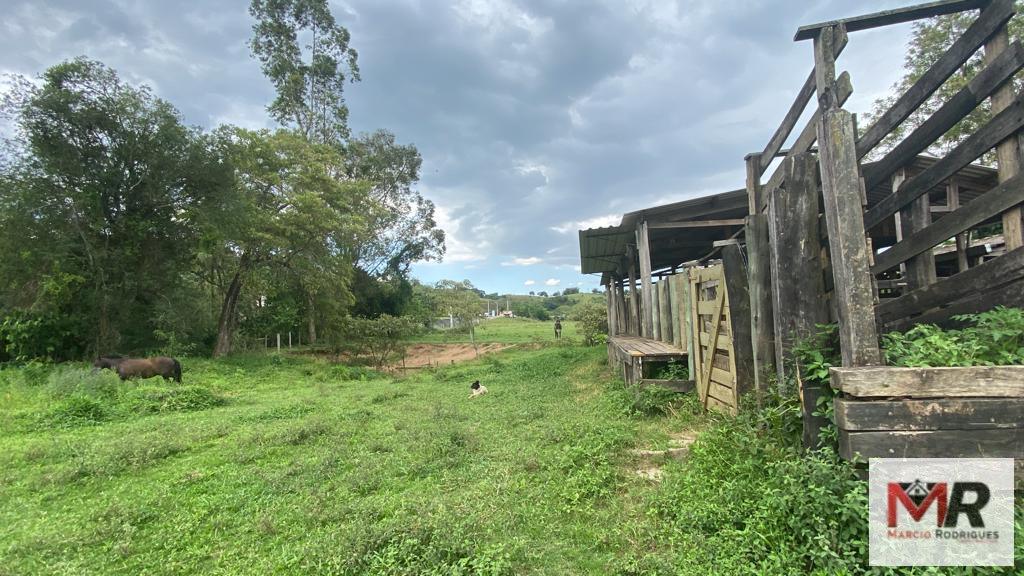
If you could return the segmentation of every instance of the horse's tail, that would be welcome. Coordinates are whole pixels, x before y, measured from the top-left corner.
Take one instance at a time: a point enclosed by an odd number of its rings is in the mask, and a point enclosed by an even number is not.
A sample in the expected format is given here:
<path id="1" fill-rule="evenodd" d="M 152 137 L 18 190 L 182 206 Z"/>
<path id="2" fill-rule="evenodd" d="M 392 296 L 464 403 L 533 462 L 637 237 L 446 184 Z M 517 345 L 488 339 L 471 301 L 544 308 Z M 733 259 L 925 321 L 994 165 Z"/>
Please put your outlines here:
<path id="1" fill-rule="evenodd" d="M 182 381 L 182 372 L 180 362 L 176 359 L 172 358 L 173 366 L 173 370 L 174 378 L 176 382 L 181 383 Z"/>

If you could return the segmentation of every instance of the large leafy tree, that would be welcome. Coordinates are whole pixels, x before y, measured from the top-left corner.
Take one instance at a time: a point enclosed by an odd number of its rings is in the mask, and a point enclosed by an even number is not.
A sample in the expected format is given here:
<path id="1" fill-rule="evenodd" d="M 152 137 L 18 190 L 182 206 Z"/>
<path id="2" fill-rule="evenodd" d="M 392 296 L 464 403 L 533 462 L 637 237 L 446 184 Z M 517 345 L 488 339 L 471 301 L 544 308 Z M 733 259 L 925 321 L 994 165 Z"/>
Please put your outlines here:
<path id="1" fill-rule="evenodd" d="M 349 134 L 347 122 L 348 112 L 343 96 L 345 81 L 359 79 L 356 51 L 349 46 L 350 35 L 347 29 L 336 22 L 330 11 L 327 0 L 252 0 L 249 11 L 256 20 L 250 45 L 252 52 L 261 63 L 263 72 L 274 85 L 277 95 L 268 108 L 272 117 L 284 125 L 294 127 L 310 141 L 325 144 L 341 143 Z"/>
<path id="2" fill-rule="evenodd" d="M 878 117 L 893 105 L 899 96 L 906 92 L 966 30 L 977 18 L 977 11 L 967 11 L 915 22 L 904 62 L 904 75 L 893 87 L 890 95 L 875 102 L 868 122 L 863 123 L 864 128 L 870 126 L 872 120 Z M 920 107 L 886 139 L 873 155 L 888 149 L 927 119 L 975 76 L 984 66 L 984 50 L 979 50 Z M 987 100 L 940 138 L 931 148 L 932 153 L 943 154 L 974 132 L 991 117 L 990 104 Z M 1011 42 L 1024 38 L 1024 22 L 1019 18 L 1012 18 L 1007 26 Z M 1022 3 L 1018 3 L 1018 12 L 1022 7 Z M 1016 82 L 1020 86 L 1019 78 Z"/>
<path id="3" fill-rule="evenodd" d="M 364 242 L 376 208 L 367 193 L 368 186 L 363 182 L 336 178 L 343 165 L 343 158 L 334 147 L 309 143 L 301 134 L 286 129 L 275 132 L 226 129 L 221 133 L 228 142 L 229 154 L 235 174 L 239 206 L 232 221 L 223 227 L 220 245 L 233 267 L 223 296 L 214 355 L 230 353 L 239 318 L 239 308 L 246 284 L 257 272 L 270 270 L 287 279 L 287 271 L 297 274 L 310 294 L 329 287 L 342 293 L 333 295 L 332 302 L 342 299 L 346 293 L 354 258 L 351 247 Z M 252 294 L 253 300 L 264 295 Z"/>
<path id="4" fill-rule="evenodd" d="M 216 157 L 216 146 L 197 130 L 185 127 L 177 110 L 145 89 L 129 85 L 101 63 L 81 58 L 56 65 L 44 72 L 38 84 L 17 80 L 4 103 L 4 110 L 16 127 L 3 176 L 0 225 L 3 308 L 78 320 L 75 332 L 81 340 L 91 333 L 83 347 L 103 351 L 117 347 L 139 349 L 153 346 L 152 336 L 162 328 L 157 308 L 178 299 L 175 293 L 183 288 L 180 270 L 189 268 L 200 234 L 201 223 L 218 212 L 229 186 L 228 174 Z"/>

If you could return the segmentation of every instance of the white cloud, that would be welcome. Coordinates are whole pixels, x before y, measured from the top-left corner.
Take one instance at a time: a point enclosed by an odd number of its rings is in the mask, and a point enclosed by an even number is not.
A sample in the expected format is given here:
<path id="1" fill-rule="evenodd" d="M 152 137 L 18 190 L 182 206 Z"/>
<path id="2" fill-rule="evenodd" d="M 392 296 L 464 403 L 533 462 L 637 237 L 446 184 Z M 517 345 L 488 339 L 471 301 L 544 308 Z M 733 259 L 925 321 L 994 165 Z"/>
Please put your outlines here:
<path id="1" fill-rule="evenodd" d="M 446 252 L 443 261 L 447 263 L 456 262 L 469 262 L 486 260 L 486 256 L 481 252 L 490 245 L 485 240 L 474 245 L 469 242 L 460 235 L 461 224 L 460 219 L 453 218 L 449 209 L 437 204 L 435 211 L 435 218 L 438 226 L 446 231 Z"/>
<path id="2" fill-rule="evenodd" d="M 526 286 L 531 286 L 537 283 L 534 280 L 530 279 L 529 279 L 524 282 L 525 287 Z"/>
<path id="3" fill-rule="evenodd" d="M 561 282 L 561 281 L 557 279 L 552 278 L 546 280 L 545 283 L 546 286 L 558 286 Z"/>
<path id="4" fill-rule="evenodd" d="M 600 228 L 618 225 L 621 220 L 621 215 L 615 214 L 609 214 L 584 220 L 574 221 L 567 221 L 555 226 L 549 228 L 561 234 L 566 234 L 582 230 L 593 228 Z"/>
<path id="5" fill-rule="evenodd" d="M 540 263 L 544 260 L 538 257 L 527 257 L 523 258 L 519 257 L 515 257 L 510 261 L 501 262 L 501 266 L 529 266 Z"/>

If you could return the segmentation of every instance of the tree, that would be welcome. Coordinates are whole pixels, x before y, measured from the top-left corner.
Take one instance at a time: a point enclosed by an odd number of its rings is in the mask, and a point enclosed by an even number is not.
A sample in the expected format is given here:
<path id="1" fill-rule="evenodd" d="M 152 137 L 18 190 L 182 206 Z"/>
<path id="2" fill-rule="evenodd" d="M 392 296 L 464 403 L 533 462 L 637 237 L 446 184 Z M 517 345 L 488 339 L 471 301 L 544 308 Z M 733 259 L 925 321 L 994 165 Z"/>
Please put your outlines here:
<path id="1" fill-rule="evenodd" d="M 867 128 L 897 101 L 900 95 L 907 91 L 963 33 L 977 17 L 977 11 L 967 11 L 915 22 L 904 63 L 904 76 L 892 87 L 892 94 L 875 102 L 874 107 L 867 122 L 862 123 L 862 129 Z M 979 50 L 906 120 L 884 140 L 871 156 L 877 157 L 882 152 L 889 149 L 923 122 L 969 82 L 983 67 L 983 50 Z M 934 154 L 943 155 L 985 123 L 991 116 L 990 102 L 986 100 L 964 119 L 936 141 L 929 150 Z M 1013 18 L 1007 23 L 1011 42 L 1024 38 L 1024 23 L 1018 18 Z M 1019 92 L 1021 82 L 1018 78 L 1015 83 Z"/>
<path id="2" fill-rule="evenodd" d="M 4 115 L 15 120 L 16 129 L 2 178 L 0 209 L 0 307 L 44 318 L 53 315 L 77 319 L 73 330 L 78 350 L 106 351 L 115 347 L 144 351 L 156 345 L 154 333 L 169 330 L 170 309 L 190 299 L 183 294 L 191 289 L 181 272 L 191 267 L 205 221 L 216 219 L 228 202 L 230 179 L 213 140 L 183 125 L 179 113 L 168 103 L 152 95 L 148 88 L 130 86 L 100 62 L 79 58 L 46 69 L 38 86 L 17 78 L 3 105 Z"/>
<path id="3" fill-rule="evenodd" d="M 449 280 L 442 280 L 435 285 L 434 300 L 436 314 L 448 316 L 458 320 L 462 326 L 467 326 L 474 348 L 476 348 L 475 337 L 475 324 L 477 319 L 483 311 L 483 302 L 476 289 L 468 279 L 461 282 Z"/>
<path id="4" fill-rule="evenodd" d="M 571 287 L 565 289 L 562 294 L 566 296 L 574 294 L 579 294 L 580 292 L 579 288 L 575 287 Z"/>
<path id="5" fill-rule="evenodd" d="M 417 321 L 411 317 L 398 317 L 385 314 L 373 319 L 353 317 L 346 318 L 337 324 L 340 328 L 336 336 L 331 339 L 339 349 L 346 348 L 350 350 L 357 356 L 368 358 L 374 367 L 381 370 L 392 359 L 404 352 L 407 340 L 418 332 L 420 327 Z"/>
<path id="6" fill-rule="evenodd" d="M 338 145 L 348 137 L 348 112 L 343 96 L 345 81 L 359 79 L 356 51 L 349 46 L 350 35 L 346 28 L 336 23 L 326 0 L 252 0 L 249 10 L 255 21 L 250 47 L 252 53 L 260 62 L 264 73 L 273 84 L 277 94 L 268 109 L 272 117 L 283 125 L 295 127 L 309 142 Z M 301 46 L 302 40 L 309 42 Z"/>
<path id="7" fill-rule="evenodd" d="M 597 299 L 592 298 L 580 302 L 572 312 L 571 318 L 578 322 L 580 332 L 586 345 L 592 345 L 600 343 L 603 336 L 608 334 L 607 314 L 606 307 Z"/>
<path id="8" fill-rule="evenodd" d="M 234 214 L 234 221 L 223 232 L 222 243 L 226 252 L 236 263 L 223 299 L 214 354 L 221 355 L 230 352 L 238 320 L 238 306 L 244 285 L 256 270 L 269 267 L 282 271 L 298 269 L 307 293 L 310 285 L 327 286 L 346 291 L 354 257 L 350 248 L 371 232 L 366 225 L 376 208 L 368 198 L 366 182 L 341 181 L 333 177 L 344 161 L 333 147 L 308 143 L 301 134 L 285 130 L 274 132 L 233 129 L 224 131 L 236 177 L 236 186 L 240 204 Z"/>

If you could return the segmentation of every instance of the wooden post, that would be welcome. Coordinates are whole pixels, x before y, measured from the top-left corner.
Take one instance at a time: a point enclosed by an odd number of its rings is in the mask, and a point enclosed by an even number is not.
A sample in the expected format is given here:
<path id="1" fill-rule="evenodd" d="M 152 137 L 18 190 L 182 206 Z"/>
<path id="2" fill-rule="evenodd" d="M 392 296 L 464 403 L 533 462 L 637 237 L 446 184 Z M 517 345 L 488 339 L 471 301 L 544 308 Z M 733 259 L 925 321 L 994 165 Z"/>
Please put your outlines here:
<path id="1" fill-rule="evenodd" d="M 834 98 L 835 67 L 833 45 L 836 26 L 821 29 L 814 43 L 817 88 L 823 113 L 818 128 L 819 162 L 835 288 L 834 295 L 837 307 L 843 366 L 876 365 L 880 363 L 877 328 L 875 324 L 873 278 L 870 271 L 870 260 L 865 237 L 859 168 L 856 152 L 856 138 L 852 115 L 838 106 Z"/>
<path id="2" fill-rule="evenodd" d="M 639 223 L 636 233 L 640 267 L 642 290 L 641 297 L 642 305 L 641 309 L 642 317 L 642 325 L 641 336 L 648 338 L 653 338 L 654 331 L 653 320 L 653 300 L 651 274 L 651 264 L 648 237 L 648 228 L 646 220 Z"/>
<path id="3" fill-rule="evenodd" d="M 746 155 L 746 187 L 748 198 L 748 214 L 745 224 L 748 266 L 748 285 L 750 297 L 752 343 L 754 367 L 754 387 L 759 393 L 764 387 L 761 381 L 766 373 L 774 367 L 774 353 L 771 290 L 771 277 L 768 247 L 768 229 L 767 216 L 761 213 L 760 208 L 763 204 L 763 191 L 760 178 L 762 159 L 760 152 Z"/>
<path id="4" fill-rule="evenodd" d="M 694 326 L 695 318 L 694 313 L 696 296 L 693 294 L 692 279 L 694 269 L 691 267 L 686 267 L 684 281 L 684 299 L 685 323 L 685 333 L 687 344 L 687 358 L 688 370 L 691 380 L 697 379 L 695 370 L 697 366 L 695 358 L 698 353 L 699 342 L 694 338 Z"/>
<path id="5" fill-rule="evenodd" d="M 930 200 L 929 195 L 925 193 L 916 199 L 907 207 L 900 210 L 899 220 L 902 239 L 911 236 L 916 232 L 922 230 L 931 224 Z M 936 281 L 936 273 L 933 252 L 929 250 L 907 260 L 905 267 L 906 272 L 905 277 L 909 291 L 929 285 Z M 893 184 L 893 191 L 895 194 L 905 177 L 905 171 L 901 169 L 894 175 Z"/>
<path id="6" fill-rule="evenodd" d="M 619 334 L 629 334 L 629 328 L 628 330 L 629 323 L 628 310 L 625 303 L 624 287 L 622 278 L 617 280 L 616 287 L 616 293 L 617 325 Z"/>
<path id="7" fill-rule="evenodd" d="M 276 337 L 276 344 L 277 352 L 280 353 L 281 351 L 281 334 L 277 332 Z"/>
<path id="8" fill-rule="evenodd" d="M 1021 151 L 1017 133 L 997 145 L 996 151 L 998 170 L 998 181 L 1001 183 L 1017 175 L 1021 170 Z M 1024 244 L 1024 227 L 1021 207 L 1019 205 L 1003 213 L 1002 218 L 1005 247 L 1008 252 Z M 1005 23 L 989 40 L 985 46 L 984 62 L 987 67 L 996 57 L 1009 47 L 1009 37 Z M 1014 81 L 1006 83 L 991 96 L 991 114 L 994 116 L 1010 106 L 1015 98 Z"/>
<path id="9" fill-rule="evenodd" d="M 776 366 L 780 390 L 788 378 L 796 374 L 796 366 L 792 354 L 793 347 L 816 333 L 816 324 L 828 322 L 828 313 L 824 301 L 819 223 L 819 206 L 817 188 L 816 159 L 810 152 L 789 156 L 783 160 L 785 187 L 774 190 L 769 199 L 769 217 Z M 823 386 L 801 382 L 799 393 L 801 401 L 804 446 L 810 448 L 818 447 L 821 429 L 829 423 L 827 419 L 814 415 L 818 399 L 824 393 Z"/>
<path id="10" fill-rule="evenodd" d="M 606 291 L 606 302 L 608 333 L 609 337 L 615 336 L 615 322 L 614 299 L 612 293 L 612 288 L 613 284 L 610 280 L 609 283 L 605 284 Z"/>
<path id="11" fill-rule="evenodd" d="M 660 291 L 660 281 L 657 283 L 652 285 L 652 307 L 651 314 L 653 330 L 650 338 L 654 340 L 661 340 L 661 315 L 660 304 L 661 304 L 659 295 Z"/>
<path id="12" fill-rule="evenodd" d="M 672 326 L 672 343 L 675 347 L 683 349 L 683 341 L 681 321 L 681 292 L 679 288 L 679 282 L 681 275 L 677 273 L 668 277 L 669 287 L 669 296 L 671 316 L 670 322 Z"/>
<path id="13" fill-rule="evenodd" d="M 637 282 L 636 262 L 637 258 L 636 249 L 630 245 L 627 249 L 629 282 L 630 294 L 630 334 L 636 336 L 640 336 L 642 332 L 640 318 L 640 303 Z"/>
<path id="14" fill-rule="evenodd" d="M 737 243 L 722 246 L 722 261 L 724 277 L 723 284 L 719 286 L 719 290 L 725 289 L 728 296 L 730 324 L 729 328 L 735 367 L 735 393 L 738 407 L 740 398 L 750 390 L 754 381 L 754 369 L 750 313 L 750 299 L 747 281 L 747 274 L 744 268 L 742 251 Z M 715 327 L 722 321 L 719 317 L 714 317 Z M 713 359 L 715 353 L 713 349 L 709 351 Z"/>
<path id="15" fill-rule="evenodd" d="M 288 347 L 290 351 L 292 348 L 292 334 L 289 330 L 288 337 Z"/>
<path id="16" fill-rule="evenodd" d="M 673 340 L 672 314 L 670 292 L 669 286 L 671 276 L 663 276 L 658 283 L 659 289 L 659 310 L 661 341 L 672 344 Z"/>
<path id="17" fill-rule="evenodd" d="M 962 272 L 968 269 L 967 250 L 969 246 L 969 238 L 970 232 L 968 231 L 956 235 L 955 239 L 956 245 L 957 266 L 958 272 Z M 959 185 L 956 178 L 951 178 L 947 183 L 946 187 L 947 199 L 947 207 L 951 212 L 960 208 L 959 189 Z"/>

